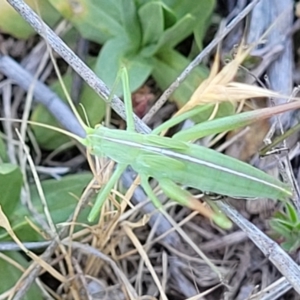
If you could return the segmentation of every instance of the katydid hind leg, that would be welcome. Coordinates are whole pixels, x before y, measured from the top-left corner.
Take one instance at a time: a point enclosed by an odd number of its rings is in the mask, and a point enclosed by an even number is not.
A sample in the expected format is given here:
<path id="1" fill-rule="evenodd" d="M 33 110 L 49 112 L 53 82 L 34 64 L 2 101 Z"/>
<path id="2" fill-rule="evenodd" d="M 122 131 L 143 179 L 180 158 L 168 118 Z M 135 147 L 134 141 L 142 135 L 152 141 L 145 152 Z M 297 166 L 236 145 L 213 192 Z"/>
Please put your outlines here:
<path id="1" fill-rule="evenodd" d="M 172 181 L 168 179 L 163 179 L 159 181 L 159 183 L 161 188 L 166 195 L 180 204 L 189 207 L 190 209 L 198 211 L 199 213 L 212 220 L 216 224 L 220 227 L 225 229 L 229 229 L 232 227 L 232 223 L 221 211 L 211 210 L 206 207 L 197 199 L 191 194 L 187 191 L 180 188 L 177 184 Z"/>
<path id="2" fill-rule="evenodd" d="M 159 200 L 153 191 L 152 188 L 149 183 L 149 177 L 144 175 L 141 175 L 141 185 L 143 188 L 146 194 L 153 203 L 156 208 L 160 209 L 162 206 L 161 202 Z"/>
<path id="3" fill-rule="evenodd" d="M 97 216 L 100 212 L 101 208 L 108 197 L 111 191 L 111 190 L 117 181 L 125 170 L 127 166 L 127 164 L 118 164 L 117 168 L 116 169 L 109 180 L 101 189 L 97 197 L 94 205 L 90 213 L 89 212 L 88 220 L 89 222 L 93 222 L 96 218 Z"/>

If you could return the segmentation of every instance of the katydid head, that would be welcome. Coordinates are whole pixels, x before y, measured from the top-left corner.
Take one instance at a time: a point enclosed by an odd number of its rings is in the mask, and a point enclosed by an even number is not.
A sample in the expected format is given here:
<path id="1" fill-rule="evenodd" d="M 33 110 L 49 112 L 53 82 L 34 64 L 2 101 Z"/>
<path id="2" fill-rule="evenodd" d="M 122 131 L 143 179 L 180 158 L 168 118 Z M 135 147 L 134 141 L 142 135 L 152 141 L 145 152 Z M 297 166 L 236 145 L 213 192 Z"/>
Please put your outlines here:
<path id="1" fill-rule="evenodd" d="M 106 130 L 108 129 L 101 125 L 97 125 L 94 129 L 90 127 L 86 128 L 86 137 L 83 141 L 83 143 L 91 154 L 94 155 L 98 156 L 102 156 L 106 153 L 102 146 L 104 144 L 102 143 L 104 135 Z"/>

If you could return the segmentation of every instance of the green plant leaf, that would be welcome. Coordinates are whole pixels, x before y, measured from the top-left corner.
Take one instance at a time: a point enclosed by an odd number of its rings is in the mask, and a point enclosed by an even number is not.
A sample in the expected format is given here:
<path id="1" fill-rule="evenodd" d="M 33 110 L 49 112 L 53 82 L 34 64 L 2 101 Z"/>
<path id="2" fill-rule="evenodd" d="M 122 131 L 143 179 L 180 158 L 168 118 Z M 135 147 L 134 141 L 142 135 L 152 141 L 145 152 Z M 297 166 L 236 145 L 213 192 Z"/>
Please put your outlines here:
<path id="1" fill-rule="evenodd" d="M 195 16 L 199 16 L 200 20 L 201 19 L 205 16 L 211 14 L 212 8 L 215 3 L 215 0 L 200 0 L 196 1 L 192 0 L 184 0 L 186 1 L 178 0 L 162 0 L 166 6 L 167 5 L 173 11 L 178 19 L 182 18 L 184 16 L 189 13 L 193 14 Z"/>
<path id="2" fill-rule="evenodd" d="M 62 222 L 67 220 L 67 219 L 74 210 L 79 200 L 84 189 L 89 182 L 92 178 L 92 175 L 89 171 L 85 173 L 65 176 L 59 180 L 53 179 L 49 179 L 42 182 L 42 186 L 47 202 L 51 215 L 55 224 Z M 43 207 L 41 203 L 40 198 L 35 185 L 31 185 L 30 188 L 32 204 L 33 204 L 38 212 L 43 213 Z M 81 212 L 79 221 L 86 221 L 87 214 L 90 209 L 86 208 Z"/>
<path id="3" fill-rule="evenodd" d="M 5 260 L 0 256 L 0 283 L 1 281 L 0 288 L 0 295 L 12 288 L 17 282 L 20 278 L 22 276 L 23 272 Z M 44 299 L 41 292 L 36 283 L 33 283 L 25 294 L 22 298 L 24 300 L 40 300 Z M 20 253 L 16 252 L 5 252 L 5 255 L 25 268 L 27 267 L 29 263 L 26 260 Z"/>
<path id="4" fill-rule="evenodd" d="M 289 252 L 293 252 L 297 250 L 300 246 L 300 220 L 297 215 L 296 210 L 292 204 L 286 201 L 285 206 L 286 213 L 279 211 L 275 213 L 273 218 L 271 219 L 269 223 L 274 232 L 280 238 L 285 240 L 281 244 L 282 248 Z"/>
<path id="5" fill-rule="evenodd" d="M 53 0 L 49 0 L 54 7 L 68 20 L 74 25 L 84 38 L 103 44 L 112 38 L 119 36 L 127 36 L 131 42 L 131 46 L 136 49 L 137 49 L 141 41 L 141 31 L 134 0 L 129 0 L 125 1 L 121 0 L 110 1 L 104 0 L 80 0 L 76 1 L 76 5 L 67 1 Z"/>
<path id="6" fill-rule="evenodd" d="M 300 221 L 298 221 L 294 226 L 294 230 L 297 232 L 300 232 Z"/>
<path id="7" fill-rule="evenodd" d="M 143 36 L 142 45 L 145 46 L 156 43 L 162 34 L 164 30 L 164 18 L 163 7 L 161 2 L 152 2 L 150 1 L 142 6 L 139 10 L 138 13 L 141 24 Z M 154 20 L 148 16 L 155 16 L 155 22 L 152 21 Z"/>
<path id="8" fill-rule="evenodd" d="M 56 149 L 70 141 L 70 138 L 62 134 L 46 128 L 35 126 L 31 126 L 32 130 L 34 133 L 37 142 L 40 147 L 44 149 L 51 150 Z M 34 108 L 30 120 L 36 122 L 53 126 L 53 127 L 62 128 L 57 121 L 47 110 L 43 105 L 39 104 Z"/>
<path id="9" fill-rule="evenodd" d="M 166 48 L 172 48 L 174 47 L 183 40 L 191 34 L 195 25 L 196 21 L 196 18 L 190 14 L 188 14 L 178 21 L 173 26 L 169 28 L 160 36 L 156 49 L 156 51 L 162 51 Z"/>
<path id="10" fill-rule="evenodd" d="M 122 25 L 121 20 L 120 9 L 121 1 L 119 0 L 112 1 L 102 0 L 77 0 L 75 6 L 71 1 L 52 0 L 48 0 L 62 15 L 74 25 L 84 38 L 102 44 L 117 35 L 126 35 L 125 29 Z"/>
<path id="11" fill-rule="evenodd" d="M 55 224 L 56 224 L 66 221 L 69 216 L 73 213 L 83 191 L 92 178 L 92 174 L 88 172 L 84 173 L 65 176 L 60 179 L 61 180 L 51 179 L 45 180 L 41 182 L 49 210 Z M 29 223 L 25 220 L 25 216 L 30 218 L 28 210 L 21 204 L 19 204 L 14 211 L 14 212 L 10 217 L 10 221 L 15 233 L 23 241 L 35 241 L 42 240 L 42 237 L 30 227 Z M 36 187 L 33 183 L 30 188 L 31 201 L 36 210 L 43 215 L 44 215 L 43 207 Z M 81 211 L 81 212 L 77 221 L 85 223 L 87 220 L 87 216 L 91 208 L 87 207 Z M 0 240 L 10 240 L 10 238 L 5 231 L 1 229 L 0 232 Z M 34 220 L 30 220 L 34 223 Z"/>
<path id="12" fill-rule="evenodd" d="M 293 245 L 293 242 L 291 241 L 285 241 L 287 242 L 283 242 L 280 244 L 283 249 L 288 252 L 289 252 Z"/>
<path id="13" fill-rule="evenodd" d="M 20 169 L 18 166 L 8 163 L 0 164 L 0 204 L 4 212 L 10 220 L 10 217 L 14 211 L 16 207 L 19 202 L 20 197 L 20 193 L 23 181 L 23 177 Z"/>
<path id="14" fill-rule="evenodd" d="M 279 219 L 275 220 L 278 221 L 276 222 L 282 225 L 283 226 L 284 226 L 291 231 L 294 229 L 294 225 L 293 222 L 292 222 L 288 219 L 286 218 L 285 220 Z"/>
<path id="15" fill-rule="evenodd" d="M 271 227 L 275 232 L 280 234 L 282 237 L 287 238 L 290 236 L 291 232 L 291 230 L 284 225 L 280 223 L 275 220 L 271 219 L 269 223 Z"/>
<path id="16" fill-rule="evenodd" d="M 34 30 L 20 15 L 6 0 L 0 0 L 0 31 L 9 34 L 17 38 L 23 39 L 27 39 L 31 36 L 35 34 Z M 28 0 L 25 2 L 35 10 L 37 3 L 38 3 L 38 9 L 42 19 L 50 26 L 52 26 L 59 20 L 60 16 L 56 10 L 49 4 L 47 0 L 40 0 L 37 2 L 36 0 Z"/>
<path id="17" fill-rule="evenodd" d="M 166 30 L 171 27 L 177 22 L 177 18 L 175 14 L 168 6 L 163 3 L 163 7 L 164 23 L 164 29 Z"/>
<path id="18" fill-rule="evenodd" d="M 41 234 L 32 229 L 28 222 L 25 218 L 25 216 L 27 217 L 29 212 L 25 213 L 22 209 L 23 213 L 24 214 L 19 214 L 18 209 L 17 207 L 15 214 L 12 216 L 13 220 L 11 222 L 11 226 L 14 232 L 18 237 L 21 240 L 25 242 L 26 241 L 39 241 L 44 240 L 41 238 Z M 0 229 L 0 240 L 3 241 L 11 241 L 11 238 L 7 231 L 1 228 Z M 20 216 L 20 219 L 17 219 L 16 216 Z"/>
<path id="19" fill-rule="evenodd" d="M 76 6 L 57 0 L 50 0 L 53 5 L 78 29 L 85 38 L 104 44 L 98 57 L 96 67 L 96 74 L 110 87 L 112 87 L 121 64 L 125 64 L 128 69 L 130 82 L 130 87 L 131 91 L 135 90 L 140 87 L 151 73 L 153 66 L 153 55 L 160 50 L 173 47 L 193 32 L 198 20 L 197 14 L 200 12 L 205 15 L 205 1 L 199 1 L 195 2 L 190 0 L 184 1 L 145 1 L 131 0 L 123 1 L 119 0 L 113 1 L 97 0 L 80 0 L 76 1 Z M 155 22 L 147 16 L 155 15 Z M 168 82 L 172 82 L 173 78 L 167 78 Z M 116 94 L 121 95 L 121 87 Z M 156 59 L 160 60 L 160 53 Z M 178 57 L 174 62 L 178 64 Z M 209 9 L 206 14 L 211 14 Z M 174 54 L 169 60 L 174 59 Z M 179 76 L 177 71 L 174 76 Z M 210 5 L 214 0 L 210 0 Z M 163 77 L 169 77 L 164 74 Z M 133 70 L 136 70 L 136 75 Z"/>
<path id="20" fill-rule="evenodd" d="M 281 246 L 285 251 L 289 252 L 293 252 L 298 249 L 300 244 L 299 245 L 299 241 L 291 240 L 287 240 L 289 241 L 286 241 L 282 243 L 281 242 Z"/>
<path id="21" fill-rule="evenodd" d="M 210 19 L 214 9 L 216 0 L 209 0 L 207 1 L 200 1 L 201 3 L 201 8 L 200 6 L 196 13 L 195 11 L 198 20 L 196 25 L 194 29 L 194 36 L 197 47 L 198 45 L 198 50 L 201 51 L 203 47 L 203 40 L 206 32 L 210 24 L 211 24 Z M 194 10 L 191 12 L 194 13 Z"/>
<path id="22" fill-rule="evenodd" d="M 276 219 L 280 219 L 285 220 L 286 219 L 286 215 L 282 212 L 280 211 L 276 211 L 274 214 L 273 218 Z"/>
<path id="23" fill-rule="evenodd" d="M 195 23 L 189 32 L 190 35 L 194 31 L 194 37 L 199 50 L 203 49 L 202 48 L 202 43 L 205 33 L 207 29 L 210 24 L 209 20 L 215 6 L 215 0 L 197 0 L 199 1 L 187 0 L 184 1 L 180 0 L 163 0 L 164 4 L 168 6 L 176 16 L 178 20 L 182 19 L 184 17 L 188 14 L 190 14 L 197 19 Z"/>
<path id="24" fill-rule="evenodd" d="M 2 138 L 1 137 L 0 135 L 0 165 L 2 161 L 3 162 L 8 162 L 8 156 L 6 146 Z"/>
<path id="25" fill-rule="evenodd" d="M 299 241 L 300 236 L 298 236 L 297 239 L 294 240 L 293 242 L 294 242 L 290 248 L 289 252 L 294 252 L 299 249 L 300 245 L 300 239 Z"/>
<path id="26" fill-rule="evenodd" d="M 294 224 L 298 222 L 298 216 L 296 210 L 291 204 L 287 202 L 285 205 L 287 213 L 287 216 L 291 223 L 295 223 Z"/>
<path id="27" fill-rule="evenodd" d="M 142 32 L 135 3 L 135 1 L 133 0 L 120 0 L 120 6 L 119 4 L 122 23 L 122 25 L 124 28 L 129 40 L 130 40 L 130 46 L 136 51 L 138 51 L 142 41 Z"/>
<path id="28" fill-rule="evenodd" d="M 143 57 L 138 53 L 136 54 L 131 52 L 131 47 L 128 43 L 127 38 L 121 37 L 112 39 L 105 44 L 101 50 L 96 63 L 95 70 L 96 74 L 105 82 L 107 86 L 111 89 L 116 79 L 119 69 L 120 71 L 121 66 L 125 65 L 127 69 L 129 78 L 130 86 L 130 90 L 133 91 L 140 87 L 145 81 L 151 73 L 152 69 L 152 59 Z M 121 95 L 122 93 L 122 88 L 120 83 L 117 90 L 114 94 Z"/>

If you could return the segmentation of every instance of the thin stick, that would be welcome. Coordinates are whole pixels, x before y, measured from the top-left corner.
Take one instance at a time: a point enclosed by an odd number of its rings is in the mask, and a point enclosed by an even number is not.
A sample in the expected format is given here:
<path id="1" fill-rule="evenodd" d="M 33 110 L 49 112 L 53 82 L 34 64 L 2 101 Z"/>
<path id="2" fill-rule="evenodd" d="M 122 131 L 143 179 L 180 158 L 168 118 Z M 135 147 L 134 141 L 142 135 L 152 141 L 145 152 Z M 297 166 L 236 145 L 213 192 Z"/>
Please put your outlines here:
<path id="1" fill-rule="evenodd" d="M 34 87 L 33 94 L 36 102 L 44 105 L 47 109 L 66 130 L 84 138 L 86 133 L 81 126 L 71 110 L 68 105 L 61 100 L 53 91 L 44 84 L 41 81 L 37 80 Z M 23 68 L 15 61 L 9 57 L 0 55 L 0 72 L 9 78 L 16 83 L 22 88 L 26 91 L 29 91 L 30 86 L 35 77 Z M 9 114 L 3 115 L 8 118 L 11 117 Z M 11 149 L 8 153 L 12 153 Z"/>

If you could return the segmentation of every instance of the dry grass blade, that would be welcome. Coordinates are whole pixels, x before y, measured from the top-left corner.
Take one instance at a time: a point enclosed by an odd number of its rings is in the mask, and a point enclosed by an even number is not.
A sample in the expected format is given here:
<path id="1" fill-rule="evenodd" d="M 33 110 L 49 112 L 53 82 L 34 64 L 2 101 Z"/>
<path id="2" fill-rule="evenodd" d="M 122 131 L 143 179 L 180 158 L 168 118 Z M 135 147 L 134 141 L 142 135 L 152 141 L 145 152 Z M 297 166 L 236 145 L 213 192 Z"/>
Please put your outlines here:
<path id="1" fill-rule="evenodd" d="M 236 82 L 232 82 L 225 85 L 217 85 L 213 86 L 205 91 L 203 98 L 198 97 L 200 99 L 196 105 L 199 105 L 201 100 L 201 104 L 219 103 L 226 101 L 230 101 L 234 103 L 242 100 L 251 98 L 270 97 L 281 97 L 281 95 L 275 92 L 258 87 Z M 188 106 L 186 110 L 189 110 Z M 191 100 L 192 102 L 192 97 Z"/>
<path id="2" fill-rule="evenodd" d="M 278 98 L 283 96 L 282 95 L 262 88 L 256 87 L 246 84 L 238 83 L 233 81 L 241 64 L 256 46 L 261 43 L 267 34 L 271 31 L 274 26 L 285 13 L 285 11 L 269 28 L 260 38 L 256 43 L 246 47 L 243 39 L 237 50 L 237 52 L 234 58 L 218 72 L 220 57 L 220 49 L 218 49 L 209 77 L 204 81 L 200 85 L 195 91 L 188 102 L 173 116 L 179 115 L 187 111 L 191 110 L 196 106 L 206 104 L 218 104 L 225 101 L 230 101 L 234 103 L 240 101 L 251 98 L 266 97 L 274 97 Z"/>
<path id="3" fill-rule="evenodd" d="M 32 252 L 26 249 L 25 247 L 15 234 L 12 228 L 11 227 L 9 222 L 6 216 L 0 207 L 0 226 L 4 228 L 11 237 L 30 258 L 32 259 L 56 278 L 62 282 L 64 282 L 67 280 L 60 273 L 38 256 Z"/>
<path id="4" fill-rule="evenodd" d="M 138 239 L 135 235 L 132 230 L 131 226 L 133 225 L 128 222 L 123 222 L 123 227 L 127 235 L 130 239 L 140 254 L 148 269 L 151 274 L 154 281 L 160 293 L 161 299 L 164 300 L 168 300 L 168 299 L 162 286 L 157 274 L 156 273 L 146 252 L 142 246 Z M 134 223 L 133 227 L 136 226 Z"/>
<path id="5" fill-rule="evenodd" d="M 76 242 L 72 242 L 72 247 L 76 249 L 78 249 L 90 256 L 91 255 L 92 255 L 108 263 L 111 267 L 117 276 L 123 283 L 126 288 L 127 291 L 130 298 L 131 299 L 138 299 L 138 297 L 134 289 L 126 276 L 120 269 L 117 265 L 111 258 L 104 254 L 100 251 L 95 249 L 92 247 L 88 245 L 83 245 L 82 243 Z"/>

